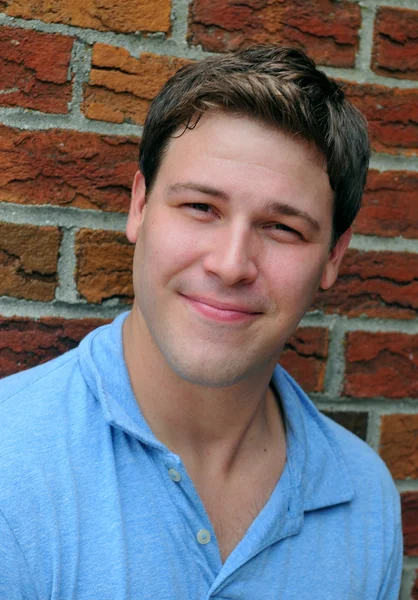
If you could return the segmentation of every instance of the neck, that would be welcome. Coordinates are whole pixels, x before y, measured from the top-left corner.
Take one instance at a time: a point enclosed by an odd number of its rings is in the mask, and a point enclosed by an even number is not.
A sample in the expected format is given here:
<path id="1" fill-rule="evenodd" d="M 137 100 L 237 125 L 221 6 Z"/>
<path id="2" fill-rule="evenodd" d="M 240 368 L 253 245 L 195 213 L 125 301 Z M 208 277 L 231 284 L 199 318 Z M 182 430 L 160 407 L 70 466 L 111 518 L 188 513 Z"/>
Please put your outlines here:
<path id="1" fill-rule="evenodd" d="M 284 430 L 278 403 L 269 385 L 271 374 L 266 374 L 223 388 L 211 388 L 194 384 L 184 380 L 173 371 L 154 344 L 148 331 L 140 321 L 134 308 L 124 322 L 123 337 L 125 358 L 134 393 L 145 419 L 158 439 L 172 451 L 180 456 L 188 468 L 196 471 L 204 465 L 206 469 L 216 464 L 216 470 L 227 473 L 233 469 L 235 464 L 249 453 L 253 453 L 263 445 L 263 452 L 270 443 L 276 445 L 278 439 L 284 440 Z"/>

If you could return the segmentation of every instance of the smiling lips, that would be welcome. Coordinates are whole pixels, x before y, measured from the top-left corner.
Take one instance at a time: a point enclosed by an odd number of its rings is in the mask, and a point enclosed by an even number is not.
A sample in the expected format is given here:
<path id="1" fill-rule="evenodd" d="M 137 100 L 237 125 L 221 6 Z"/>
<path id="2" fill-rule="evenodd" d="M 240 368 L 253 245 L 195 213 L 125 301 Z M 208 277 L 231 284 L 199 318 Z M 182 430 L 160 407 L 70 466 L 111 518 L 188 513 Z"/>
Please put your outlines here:
<path id="1" fill-rule="evenodd" d="M 183 298 L 199 313 L 204 316 L 217 321 L 226 322 L 240 322 L 252 320 L 261 313 L 254 311 L 250 308 L 243 305 L 239 305 L 230 303 L 225 303 L 220 301 L 197 297 L 192 297 L 183 295 Z"/>

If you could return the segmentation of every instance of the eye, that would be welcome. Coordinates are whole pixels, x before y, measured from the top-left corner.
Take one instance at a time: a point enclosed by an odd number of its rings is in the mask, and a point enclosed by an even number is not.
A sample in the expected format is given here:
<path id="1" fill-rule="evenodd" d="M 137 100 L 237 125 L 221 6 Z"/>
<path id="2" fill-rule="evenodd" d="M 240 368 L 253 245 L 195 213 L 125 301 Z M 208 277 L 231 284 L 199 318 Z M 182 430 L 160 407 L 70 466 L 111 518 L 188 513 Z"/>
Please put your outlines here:
<path id="1" fill-rule="evenodd" d="M 298 231 L 287 225 L 282 223 L 274 223 L 266 226 L 265 228 L 272 231 L 275 235 L 284 235 L 289 238 L 293 237 L 301 239 L 303 238 L 302 234 Z"/>
<path id="2" fill-rule="evenodd" d="M 186 204 L 186 206 L 197 211 L 207 213 L 211 210 L 211 208 L 208 204 L 202 203 L 188 203 L 190 204 Z"/>

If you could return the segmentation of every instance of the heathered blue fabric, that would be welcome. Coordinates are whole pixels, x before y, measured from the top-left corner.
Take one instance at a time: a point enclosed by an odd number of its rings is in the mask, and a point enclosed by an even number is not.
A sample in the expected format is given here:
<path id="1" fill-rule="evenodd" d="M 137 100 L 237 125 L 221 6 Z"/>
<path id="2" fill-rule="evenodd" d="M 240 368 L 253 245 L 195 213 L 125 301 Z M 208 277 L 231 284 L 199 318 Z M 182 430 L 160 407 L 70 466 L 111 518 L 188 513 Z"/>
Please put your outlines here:
<path id="1" fill-rule="evenodd" d="M 366 444 L 321 414 L 283 368 L 276 369 L 272 383 L 280 394 L 286 419 L 288 460 L 282 476 L 268 502 L 226 562 L 222 564 L 214 532 L 204 508 L 180 460 L 155 438 L 142 416 L 132 391 L 124 361 L 121 331 L 124 315 L 87 336 L 78 348 L 46 364 L 0 381 L 0 598 L 7 600 L 120 600 L 202 600 L 210 598 L 221 600 L 351 600 L 397 599 L 402 555 L 398 494 L 384 464 Z M 211 533 L 211 542 L 199 545 L 196 535 L 203 528 Z M 167 469 L 174 468 L 183 476 L 180 482 L 171 481 Z"/>

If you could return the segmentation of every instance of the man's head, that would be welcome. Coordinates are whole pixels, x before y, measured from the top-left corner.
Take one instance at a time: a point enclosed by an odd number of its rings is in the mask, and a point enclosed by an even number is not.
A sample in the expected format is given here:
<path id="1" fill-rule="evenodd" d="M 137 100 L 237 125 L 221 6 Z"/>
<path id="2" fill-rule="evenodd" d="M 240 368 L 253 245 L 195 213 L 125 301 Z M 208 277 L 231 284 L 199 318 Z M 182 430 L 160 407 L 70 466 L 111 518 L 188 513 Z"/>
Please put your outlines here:
<path id="1" fill-rule="evenodd" d="M 140 150 L 140 167 L 145 179 L 147 194 L 151 191 L 163 157 L 172 136 L 194 126 L 202 114 L 213 109 L 237 115 L 246 116 L 291 134 L 295 134 L 315 144 L 324 156 L 324 163 L 334 195 L 332 245 L 350 227 L 359 209 L 368 168 L 369 150 L 366 123 L 361 114 L 344 98 L 344 94 L 338 85 L 316 68 L 314 63 L 300 50 L 272 46 L 251 48 L 235 54 L 209 58 L 184 67 L 169 80 L 152 103 L 145 125 Z"/>
<path id="2" fill-rule="evenodd" d="M 351 234 L 350 226 L 359 205 L 368 152 L 363 120 L 345 101 L 337 86 L 328 81 L 303 54 L 293 50 L 255 49 L 231 57 L 213 58 L 180 71 L 166 86 L 151 107 L 141 147 L 141 170 L 135 178 L 127 227 L 127 238 L 136 245 L 134 261 L 135 318 L 142 352 L 153 357 L 161 370 L 167 367 L 183 380 L 209 387 L 225 387 L 257 377 L 267 381 L 283 347 L 310 306 L 319 286 L 327 290 L 334 282 Z"/>

